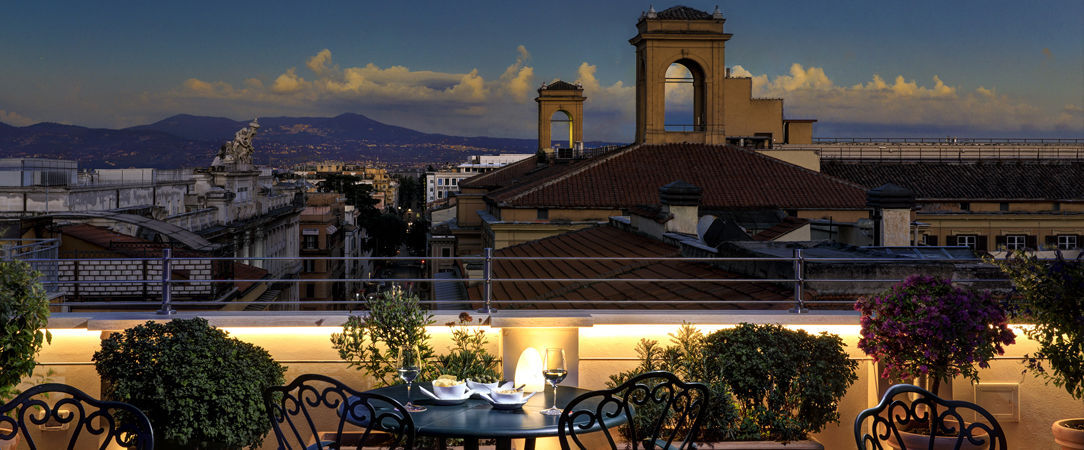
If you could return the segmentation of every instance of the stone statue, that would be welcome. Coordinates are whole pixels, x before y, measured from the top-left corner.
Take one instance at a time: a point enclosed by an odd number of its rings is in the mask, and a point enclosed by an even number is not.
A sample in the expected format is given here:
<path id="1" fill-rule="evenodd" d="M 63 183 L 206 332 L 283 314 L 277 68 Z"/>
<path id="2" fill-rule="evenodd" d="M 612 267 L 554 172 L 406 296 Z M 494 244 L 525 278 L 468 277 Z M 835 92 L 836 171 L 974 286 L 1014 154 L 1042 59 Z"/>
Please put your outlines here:
<path id="1" fill-rule="evenodd" d="M 255 118 L 248 126 L 237 131 L 233 140 L 224 144 L 220 149 L 211 165 L 214 166 L 221 166 L 229 164 L 244 164 L 248 165 L 252 164 L 252 160 L 254 149 L 252 145 L 252 141 L 255 136 L 256 132 L 260 126 Z"/>

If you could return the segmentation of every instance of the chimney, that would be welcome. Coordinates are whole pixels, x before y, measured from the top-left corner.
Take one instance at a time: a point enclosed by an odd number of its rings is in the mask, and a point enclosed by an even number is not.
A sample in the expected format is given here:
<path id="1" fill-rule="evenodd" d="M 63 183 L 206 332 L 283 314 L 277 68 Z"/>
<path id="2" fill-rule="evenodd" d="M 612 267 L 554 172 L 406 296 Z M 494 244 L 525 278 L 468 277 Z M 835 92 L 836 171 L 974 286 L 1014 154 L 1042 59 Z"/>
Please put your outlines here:
<path id="1" fill-rule="evenodd" d="M 699 217 L 698 212 L 700 202 L 702 195 L 702 188 L 696 186 L 681 180 L 677 180 L 659 188 L 660 198 L 663 212 L 671 214 L 673 218 L 665 223 L 665 231 L 687 234 L 696 235 Z"/>
<path id="2" fill-rule="evenodd" d="M 914 195 L 910 190 L 894 184 L 885 184 L 867 192 L 867 205 L 873 209 L 874 241 L 874 246 L 911 246 L 910 237 L 911 210 L 915 205 Z"/>

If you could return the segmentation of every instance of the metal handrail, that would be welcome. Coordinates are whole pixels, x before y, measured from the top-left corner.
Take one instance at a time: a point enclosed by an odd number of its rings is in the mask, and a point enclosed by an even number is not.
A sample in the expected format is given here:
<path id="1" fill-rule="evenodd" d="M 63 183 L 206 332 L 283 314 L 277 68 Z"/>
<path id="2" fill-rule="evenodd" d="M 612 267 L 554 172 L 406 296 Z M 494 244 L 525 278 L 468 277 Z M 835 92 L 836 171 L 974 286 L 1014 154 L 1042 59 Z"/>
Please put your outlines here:
<path id="1" fill-rule="evenodd" d="M 804 298 L 804 289 L 810 283 L 893 283 L 901 280 L 894 278 L 811 278 L 806 270 L 809 264 L 824 263 L 843 263 L 866 264 L 874 262 L 890 262 L 919 264 L 943 263 L 947 260 L 927 260 L 896 257 L 808 257 L 799 248 L 789 257 L 643 257 L 540 257 L 494 256 L 492 249 L 485 249 L 484 255 L 463 257 L 338 257 L 320 256 L 293 258 L 289 257 L 224 257 L 174 256 L 168 247 L 160 257 L 127 258 L 22 258 L 33 264 L 51 264 L 55 266 L 74 261 L 140 263 L 157 264 L 152 267 L 161 277 L 134 275 L 119 279 L 63 279 L 54 276 L 40 282 L 57 290 L 64 286 L 102 285 L 145 285 L 144 293 L 159 292 L 155 301 L 103 301 L 83 302 L 67 300 L 53 302 L 57 307 L 134 307 L 156 305 L 160 314 L 172 314 L 176 307 L 242 305 L 274 305 L 290 307 L 309 306 L 341 306 L 360 307 L 363 302 L 360 298 L 312 301 L 302 300 L 273 300 L 231 301 L 219 299 L 187 300 L 176 298 L 175 286 L 191 285 L 210 286 L 220 283 L 344 283 L 361 282 L 384 283 L 458 283 L 481 285 L 482 299 L 444 300 L 420 300 L 420 303 L 438 307 L 444 304 L 460 305 L 480 301 L 483 305 L 479 312 L 494 313 L 493 284 L 543 282 L 564 283 L 769 283 L 794 286 L 793 300 L 726 299 L 704 300 L 670 299 L 643 300 L 629 299 L 620 301 L 624 305 L 687 304 L 715 305 L 754 304 L 769 306 L 792 305 L 791 313 L 807 313 L 809 305 L 851 305 L 855 300 L 810 300 Z M 205 278 L 174 279 L 172 269 L 194 261 L 201 263 L 215 261 L 279 261 L 284 260 L 366 261 L 476 261 L 482 264 L 481 276 L 444 278 L 277 278 L 271 277 L 250 279 L 209 277 Z M 791 264 L 793 277 L 681 278 L 535 277 L 497 277 L 493 271 L 496 261 L 546 261 L 611 262 L 626 261 L 649 262 L 700 262 L 717 263 L 738 262 Z M 535 303 L 557 303 L 573 305 L 612 303 L 611 299 L 522 299 L 498 300 L 505 305 L 527 305 Z M 962 283 L 1003 283 L 1009 280 L 999 278 L 955 279 Z M 976 258 L 952 261 L 978 261 Z"/>

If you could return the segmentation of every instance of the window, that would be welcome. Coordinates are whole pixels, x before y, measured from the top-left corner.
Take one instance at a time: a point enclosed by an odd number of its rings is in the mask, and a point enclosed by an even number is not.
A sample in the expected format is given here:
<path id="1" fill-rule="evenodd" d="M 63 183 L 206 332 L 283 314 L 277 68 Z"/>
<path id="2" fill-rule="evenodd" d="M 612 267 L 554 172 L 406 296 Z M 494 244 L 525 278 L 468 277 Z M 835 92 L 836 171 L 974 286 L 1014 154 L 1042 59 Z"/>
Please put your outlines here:
<path id="1" fill-rule="evenodd" d="M 958 235 L 956 238 L 957 242 L 956 243 L 957 246 L 967 246 L 974 250 L 977 245 L 977 236 L 973 235 Z"/>
<path id="2" fill-rule="evenodd" d="M 437 194 L 437 198 L 443 198 L 444 191 L 438 191 Z"/>
<path id="3" fill-rule="evenodd" d="M 303 261 L 303 272 L 311 273 L 316 271 L 315 266 L 315 260 L 306 259 L 304 260 Z"/>
<path id="4" fill-rule="evenodd" d="M 1026 245 L 1026 237 L 1023 235 L 1007 235 L 1005 238 L 1005 245 L 1007 250 L 1021 250 L 1025 249 Z"/>
<path id="5" fill-rule="evenodd" d="M 318 240 L 319 236 L 317 235 L 303 235 L 302 249 L 318 249 L 319 244 Z"/>
<path id="6" fill-rule="evenodd" d="M 1001 202 L 999 205 L 999 211 L 1005 212 L 1009 211 L 1009 203 L 1007 202 Z"/>
<path id="7" fill-rule="evenodd" d="M 306 296 L 307 298 L 311 298 L 315 297 L 315 284 L 313 283 L 310 283 L 306 284 Z"/>
<path id="8" fill-rule="evenodd" d="M 548 209 L 542 208 L 541 208 L 537 210 L 537 219 L 542 220 L 548 220 Z"/>
<path id="9" fill-rule="evenodd" d="M 1061 206 L 1060 202 L 1054 202 L 1052 205 L 1052 210 L 1055 211 L 1059 211 L 1061 210 Z"/>
<path id="10" fill-rule="evenodd" d="M 454 178 L 450 180 L 451 184 L 451 185 L 456 186 L 458 181 L 459 180 Z"/>
<path id="11" fill-rule="evenodd" d="M 963 202 L 959 203 L 959 209 L 965 211 L 971 210 L 970 209 L 970 203 L 968 202 Z"/>
<path id="12" fill-rule="evenodd" d="M 1058 235 L 1057 240 L 1058 250 L 1070 250 L 1077 249 L 1078 244 L 1076 235 Z"/>
<path id="13" fill-rule="evenodd" d="M 450 257 L 450 248 L 442 248 L 441 251 L 441 257 Z"/>
<path id="14" fill-rule="evenodd" d="M 441 178 L 437 180 L 437 185 L 439 186 L 443 186 L 444 184 L 444 180 L 445 179 Z"/>

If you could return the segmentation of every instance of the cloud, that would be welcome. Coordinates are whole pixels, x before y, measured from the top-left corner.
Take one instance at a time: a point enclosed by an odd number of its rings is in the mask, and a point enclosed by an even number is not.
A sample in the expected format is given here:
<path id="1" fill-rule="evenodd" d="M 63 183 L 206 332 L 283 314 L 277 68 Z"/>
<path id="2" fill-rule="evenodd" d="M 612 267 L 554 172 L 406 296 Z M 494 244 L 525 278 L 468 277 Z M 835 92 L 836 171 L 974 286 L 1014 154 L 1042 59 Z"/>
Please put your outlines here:
<path id="1" fill-rule="evenodd" d="M 9 125 L 21 127 L 31 125 L 38 122 L 17 113 L 4 110 L 0 110 L 0 121 Z"/>
<path id="2" fill-rule="evenodd" d="M 928 126 L 939 129 L 982 130 L 1002 135 L 1024 130 L 1084 129 L 1084 121 L 1076 119 L 1071 111 L 1049 111 L 982 86 L 972 91 L 963 91 L 958 87 L 946 83 L 937 75 L 931 76 L 931 83 L 924 85 L 900 75 L 887 79 L 875 73 L 869 81 L 848 86 L 837 86 L 822 67 L 807 67 L 794 63 L 787 74 L 770 77 L 765 74 L 756 75 L 739 65 L 732 69 L 731 76 L 752 78 L 754 97 L 783 98 L 787 115 L 793 117 L 814 117 L 820 122 L 915 127 Z"/>

